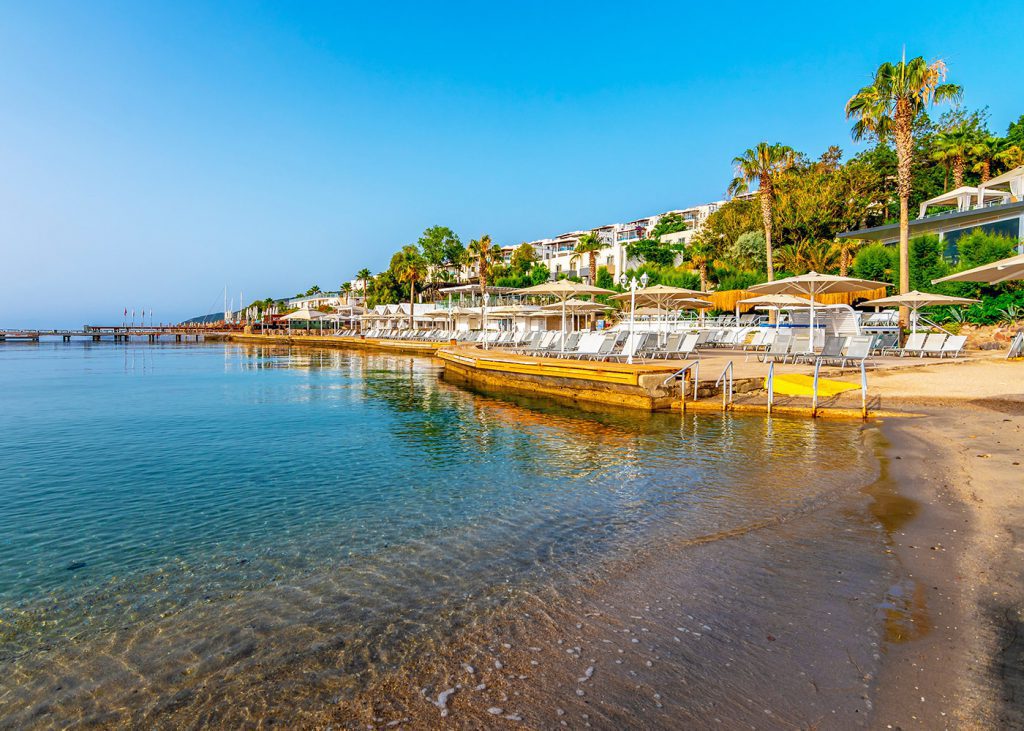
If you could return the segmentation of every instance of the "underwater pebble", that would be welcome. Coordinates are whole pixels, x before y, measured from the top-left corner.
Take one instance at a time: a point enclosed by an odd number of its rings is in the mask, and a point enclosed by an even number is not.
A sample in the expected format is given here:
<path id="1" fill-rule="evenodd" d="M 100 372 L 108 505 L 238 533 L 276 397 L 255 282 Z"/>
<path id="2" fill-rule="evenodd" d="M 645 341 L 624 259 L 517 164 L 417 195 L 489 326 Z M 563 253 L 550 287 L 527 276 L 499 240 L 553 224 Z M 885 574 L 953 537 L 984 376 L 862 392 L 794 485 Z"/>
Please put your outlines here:
<path id="1" fill-rule="evenodd" d="M 488 713 L 492 715 L 500 715 L 503 713 L 503 709 L 498 707 L 491 707 L 487 709 Z"/>
<path id="2" fill-rule="evenodd" d="M 503 669 L 503 664 L 500 660 L 496 660 L 494 663 L 494 667 L 499 670 Z"/>
<path id="3" fill-rule="evenodd" d="M 435 705 L 444 712 L 446 708 L 449 697 L 456 692 L 456 688 L 453 687 L 439 693 Z M 448 715 L 445 712 L 444 715 Z"/>

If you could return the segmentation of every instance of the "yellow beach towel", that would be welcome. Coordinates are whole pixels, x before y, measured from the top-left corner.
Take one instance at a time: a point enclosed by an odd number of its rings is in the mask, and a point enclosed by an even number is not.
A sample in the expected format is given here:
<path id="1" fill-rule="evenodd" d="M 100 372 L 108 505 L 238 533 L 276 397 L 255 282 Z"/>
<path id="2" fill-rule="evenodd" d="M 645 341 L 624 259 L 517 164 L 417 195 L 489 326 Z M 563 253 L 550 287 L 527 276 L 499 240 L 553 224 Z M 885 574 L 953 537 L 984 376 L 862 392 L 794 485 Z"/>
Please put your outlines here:
<path id="1" fill-rule="evenodd" d="M 782 374 L 774 377 L 774 390 L 776 394 L 795 396 L 813 396 L 813 376 L 798 374 Z M 818 392 L 819 398 L 825 398 L 835 396 L 843 392 L 860 388 L 857 384 L 827 379 L 819 378 L 818 385 Z M 767 379 L 765 379 L 765 388 L 767 388 Z"/>

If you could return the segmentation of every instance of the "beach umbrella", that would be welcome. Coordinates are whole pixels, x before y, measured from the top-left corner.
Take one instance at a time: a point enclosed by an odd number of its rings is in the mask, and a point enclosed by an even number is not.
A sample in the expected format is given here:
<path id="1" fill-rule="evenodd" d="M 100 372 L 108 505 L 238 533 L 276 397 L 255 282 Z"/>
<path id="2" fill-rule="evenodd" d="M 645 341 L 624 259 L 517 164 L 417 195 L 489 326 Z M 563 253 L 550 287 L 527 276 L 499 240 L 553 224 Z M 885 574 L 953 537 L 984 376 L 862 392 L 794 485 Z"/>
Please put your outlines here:
<path id="1" fill-rule="evenodd" d="M 799 307 L 809 307 L 811 302 L 807 299 L 788 294 L 770 294 L 757 296 L 738 301 L 736 304 L 736 317 L 738 323 L 740 305 L 749 305 L 755 307 L 764 307 L 781 310 L 784 309 L 793 309 Z M 776 329 L 778 329 L 778 320 L 776 317 Z"/>
<path id="2" fill-rule="evenodd" d="M 934 280 L 933 284 L 944 282 L 974 282 L 994 284 L 1008 281 L 1024 279 L 1024 253 L 997 261 L 971 269 Z"/>
<path id="3" fill-rule="evenodd" d="M 512 294 L 523 295 L 551 296 L 558 299 L 561 305 L 561 330 L 562 334 L 561 349 L 564 353 L 566 326 L 566 302 L 573 297 L 590 295 L 615 294 L 614 291 L 564 279 L 515 290 Z"/>
<path id="4" fill-rule="evenodd" d="M 697 290 L 660 284 L 657 284 L 635 290 L 635 300 L 637 307 L 652 307 L 657 308 L 660 320 L 663 310 L 681 301 L 687 300 L 706 294 Z M 624 293 L 613 296 L 612 299 L 627 301 L 631 300 L 633 293 Z"/>
<path id="5" fill-rule="evenodd" d="M 780 294 L 805 295 L 809 297 L 808 305 L 810 309 L 809 323 L 810 333 L 809 345 L 813 352 L 814 317 L 815 296 L 828 293 L 852 292 L 877 289 L 892 286 L 887 283 L 835 275 L 822 274 L 812 271 L 804 274 L 750 286 L 749 291 L 765 294 Z"/>
<path id="6" fill-rule="evenodd" d="M 916 326 L 918 318 L 918 310 L 922 307 L 944 305 L 964 306 L 980 302 L 980 300 L 932 293 L 926 293 L 915 290 L 907 293 L 872 300 L 860 303 L 864 306 L 904 306 L 911 309 L 912 329 L 916 330 Z"/>

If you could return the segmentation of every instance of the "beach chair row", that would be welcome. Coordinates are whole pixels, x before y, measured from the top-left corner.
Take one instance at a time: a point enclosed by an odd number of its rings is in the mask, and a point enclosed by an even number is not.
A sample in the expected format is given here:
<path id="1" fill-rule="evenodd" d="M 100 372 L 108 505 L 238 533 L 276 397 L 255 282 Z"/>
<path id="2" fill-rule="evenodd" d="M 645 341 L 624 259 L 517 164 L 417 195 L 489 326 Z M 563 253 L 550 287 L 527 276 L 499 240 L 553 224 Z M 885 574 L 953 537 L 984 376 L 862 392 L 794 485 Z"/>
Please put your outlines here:
<path id="1" fill-rule="evenodd" d="M 762 362 L 820 362 L 827 365 L 835 364 L 844 367 L 848 364 L 854 365 L 863 363 L 867 364 L 874 350 L 875 336 L 871 335 L 841 336 L 826 335 L 821 352 L 815 352 L 810 346 L 810 336 L 801 337 L 792 332 L 778 331 L 769 345 L 757 358 Z"/>
<path id="2" fill-rule="evenodd" d="M 962 355 L 967 339 L 964 335 L 951 335 L 944 333 L 920 333 L 916 332 L 909 335 L 905 345 L 901 348 L 895 343 L 886 351 L 894 354 L 898 353 L 900 357 L 913 356 L 923 357 L 956 358 Z"/>
<path id="3" fill-rule="evenodd" d="M 649 359 L 693 356 L 696 352 L 702 333 L 670 333 L 666 336 L 647 332 L 580 332 L 567 334 L 563 344 L 561 333 L 550 331 L 536 334 L 524 346 L 516 350 L 519 354 L 586 360 L 609 361 L 622 361 L 631 358 Z"/>

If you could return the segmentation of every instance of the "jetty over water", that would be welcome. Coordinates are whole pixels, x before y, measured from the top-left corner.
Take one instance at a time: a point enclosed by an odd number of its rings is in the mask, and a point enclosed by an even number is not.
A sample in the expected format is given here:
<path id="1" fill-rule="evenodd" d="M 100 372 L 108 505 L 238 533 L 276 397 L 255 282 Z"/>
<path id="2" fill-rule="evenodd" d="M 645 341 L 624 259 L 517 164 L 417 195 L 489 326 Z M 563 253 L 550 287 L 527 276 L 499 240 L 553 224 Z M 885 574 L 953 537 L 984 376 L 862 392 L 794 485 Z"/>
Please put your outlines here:
<path id="1" fill-rule="evenodd" d="M 136 326 L 128 325 L 113 326 L 97 325 L 84 325 L 81 330 L 61 329 L 0 329 L 0 343 L 21 342 L 40 342 L 43 337 L 60 337 L 65 342 L 70 342 L 74 339 L 83 339 L 98 342 L 105 340 L 116 342 L 127 342 L 133 339 L 156 343 L 163 338 L 172 338 L 176 342 L 199 342 L 204 339 L 220 339 L 224 333 L 204 327 L 177 325 Z"/>

